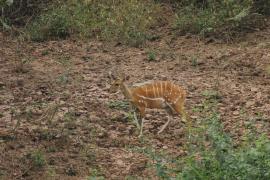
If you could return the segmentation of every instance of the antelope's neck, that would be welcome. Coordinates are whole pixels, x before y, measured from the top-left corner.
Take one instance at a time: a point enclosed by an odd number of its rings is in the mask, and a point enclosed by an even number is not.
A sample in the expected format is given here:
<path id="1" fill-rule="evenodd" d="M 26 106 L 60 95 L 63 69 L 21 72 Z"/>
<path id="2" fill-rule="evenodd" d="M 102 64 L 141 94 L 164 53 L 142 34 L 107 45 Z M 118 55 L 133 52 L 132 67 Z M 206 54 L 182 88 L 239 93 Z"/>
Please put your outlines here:
<path id="1" fill-rule="evenodd" d="M 132 99 L 132 93 L 129 87 L 124 83 L 122 83 L 121 88 L 122 91 L 125 97 L 130 100 Z"/>

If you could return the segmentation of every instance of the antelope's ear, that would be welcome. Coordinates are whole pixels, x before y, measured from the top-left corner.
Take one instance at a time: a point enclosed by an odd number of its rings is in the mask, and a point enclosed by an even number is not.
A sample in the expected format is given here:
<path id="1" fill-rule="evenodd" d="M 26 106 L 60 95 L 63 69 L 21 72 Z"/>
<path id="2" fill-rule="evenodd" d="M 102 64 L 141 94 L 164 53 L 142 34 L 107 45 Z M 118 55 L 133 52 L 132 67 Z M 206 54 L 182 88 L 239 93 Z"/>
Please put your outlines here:
<path id="1" fill-rule="evenodd" d="M 120 75 L 118 76 L 121 81 L 125 81 L 126 79 L 126 75 L 122 72 L 118 74 Z"/>
<path id="2" fill-rule="evenodd" d="M 112 81 L 116 80 L 117 78 L 114 71 L 109 71 L 108 74 L 108 78 Z"/>

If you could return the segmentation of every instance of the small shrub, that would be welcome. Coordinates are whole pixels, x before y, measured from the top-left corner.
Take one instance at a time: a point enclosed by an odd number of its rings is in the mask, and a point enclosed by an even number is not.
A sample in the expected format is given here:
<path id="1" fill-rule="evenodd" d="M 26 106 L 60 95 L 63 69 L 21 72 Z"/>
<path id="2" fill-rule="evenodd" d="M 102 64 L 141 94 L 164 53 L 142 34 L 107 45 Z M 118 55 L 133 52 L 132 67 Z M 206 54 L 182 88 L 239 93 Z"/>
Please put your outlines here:
<path id="1" fill-rule="evenodd" d="M 254 4 L 253 8 L 255 12 L 262 13 L 260 14 L 270 15 L 270 1 L 268 0 L 254 0 Z"/>
<path id="2" fill-rule="evenodd" d="M 28 27 L 30 35 L 32 40 L 37 41 L 43 41 L 52 38 L 65 38 L 69 36 L 70 34 L 70 26 L 71 28 L 70 16 L 67 10 L 68 9 L 63 8 L 59 7 L 61 8 L 56 8 L 49 11 L 45 14 L 43 14 L 39 17 Z"/>
<path id="3" fill-rule="evenodd" d="M 156 59 L 156 53 L 153 51 L 149 51 L 148 54 L 148 60 L 151 61 L 155 61 Z"/>
<path id="4" fill-rule="evenodd" d="M 192 56 L 191 59 L 191 65 L 195 67 L 198 66 L 198 57 L 196 56 Z"/>
<path id="5" fill-rule="evenodd" d="M 31 159 L 34 167 L 41 168 L 45 166 L 46 164 L 46 160 L 44 155 L 41 151 L 37 150 L 37 151 L 32 152 L 30 156 Z"/>
<path id="6" fill-rule="evenodd" d="M 206 99 L 209 100 L 217 100 L 222 98 L 222 97 L 218 91 L 210 90 L 206 90 L 202 92 L 202 95 L 205 96 Z"/>
<path id="7" fill-rule="evenodd" d="M 113 109 L 117 109 L 120 110 L 120 109 L 124 110 L 128 110 L 130 105 L 129 106 L 129 102 L 127 101 L 110 101 L 108 104 L 109 108 Z"/>
<path id="8" fill-rule="evenodd" d="M 92 169 L 91 172 L 90 176 L 88 176 L 87 180 L 105 180 L 105 179 L 101 174 L 98 169 Z"/>

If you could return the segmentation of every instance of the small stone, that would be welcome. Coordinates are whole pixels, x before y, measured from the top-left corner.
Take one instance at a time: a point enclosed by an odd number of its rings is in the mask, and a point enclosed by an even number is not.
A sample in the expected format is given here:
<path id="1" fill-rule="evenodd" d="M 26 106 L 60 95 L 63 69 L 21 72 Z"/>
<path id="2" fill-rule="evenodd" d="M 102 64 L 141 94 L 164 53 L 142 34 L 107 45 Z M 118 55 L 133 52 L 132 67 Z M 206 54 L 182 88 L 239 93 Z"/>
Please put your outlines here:
<path id="1" fill-rule="evenodd" d="M 253 92 L 257 92 L 258 90 L 259 89 L 255 87 L 251 87 L 251 91 Z"/>
<path id="2" fill-rule="evenodd" d="M 168 149 L 168 146 L 165 145 L 161 148 L 165 149 Z"/>
<path id="3" fill-rule="evenodd" d="M 239 115 L 240 113 L 238 110 L 236 111 L 235 112 L 234 110 L 233 115 Z"/>
<path id="4" fill-rule="evenodd" d="M 249 101 L 246 103 L 246 107 L 250 107 L 254 105 L 255 103 L 255 101 Z"/>

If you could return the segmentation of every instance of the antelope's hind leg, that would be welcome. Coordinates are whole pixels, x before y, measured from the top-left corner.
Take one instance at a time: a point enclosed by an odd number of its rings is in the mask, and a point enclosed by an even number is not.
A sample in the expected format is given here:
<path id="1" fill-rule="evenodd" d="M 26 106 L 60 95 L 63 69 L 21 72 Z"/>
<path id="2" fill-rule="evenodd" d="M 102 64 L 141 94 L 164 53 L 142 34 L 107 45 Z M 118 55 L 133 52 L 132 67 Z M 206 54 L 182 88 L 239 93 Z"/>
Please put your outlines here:
<path id="1" fill-rule="evenodd" d="M 162 133 L 164 130 L 168 125 L 172 118 L 171 117 L 173 114 L 173 110 L 171 106 L 172 105 L 167 104 L 167 107 L 166 105 L 165 109 L 168 115 L 168 120 L 167 121 L 158 132 L 158 134 Z"/>
<path id="2" fill-rule="evenodd" d="M 171 120 L 171 118 L 172 117 L 168 116 L 168 120 L 167 121 L 158 132 L 158 134 L 162 133 L 164 130 L 168 125 Z"/>

